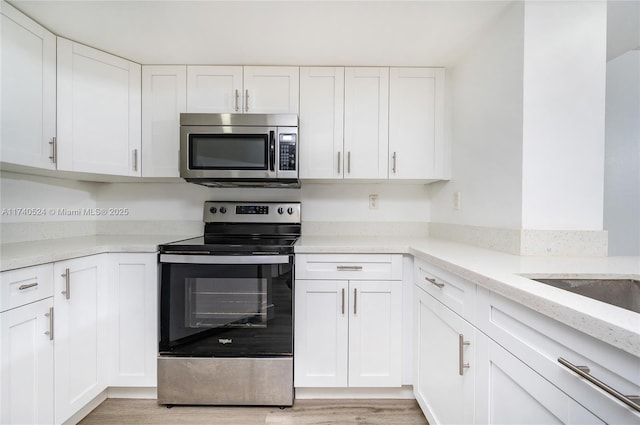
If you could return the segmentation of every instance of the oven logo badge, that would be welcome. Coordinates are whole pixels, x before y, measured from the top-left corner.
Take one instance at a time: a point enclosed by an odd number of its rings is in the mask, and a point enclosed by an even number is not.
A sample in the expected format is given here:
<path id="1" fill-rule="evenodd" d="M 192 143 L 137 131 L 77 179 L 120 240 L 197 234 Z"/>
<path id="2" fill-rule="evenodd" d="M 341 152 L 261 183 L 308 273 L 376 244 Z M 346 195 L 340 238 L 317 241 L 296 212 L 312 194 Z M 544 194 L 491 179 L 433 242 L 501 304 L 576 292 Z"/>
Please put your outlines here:
<path id="1" fill-rule="evenodd" d="M 225 345 L 230 344 L 232 343 L 232 339 L 228 338 L 221 338 L 217 341 L 222 344 Z"/>

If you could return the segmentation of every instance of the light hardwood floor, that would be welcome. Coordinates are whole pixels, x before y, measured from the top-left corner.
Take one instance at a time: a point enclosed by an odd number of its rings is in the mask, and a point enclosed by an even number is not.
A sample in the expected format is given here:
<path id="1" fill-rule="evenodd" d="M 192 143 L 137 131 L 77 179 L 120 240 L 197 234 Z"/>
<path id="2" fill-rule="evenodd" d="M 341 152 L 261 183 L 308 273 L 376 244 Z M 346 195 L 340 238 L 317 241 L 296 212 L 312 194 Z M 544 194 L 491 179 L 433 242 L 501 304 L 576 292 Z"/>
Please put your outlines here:
<path id="1" fill-rule="evenodd" d="M 229 407 L 207 406 L 176 406 L 170 409 L 158 405 L 155 400 L 107 399 L 79 423 L 83 425 L 122 425 L 131 424 L 140 425 L 163 424 L 188 425 L 346 425 L 428 425 L 416 402 L 412 400 L 296 400 L 293 407 L 282 409 L 275 407 Z"/>

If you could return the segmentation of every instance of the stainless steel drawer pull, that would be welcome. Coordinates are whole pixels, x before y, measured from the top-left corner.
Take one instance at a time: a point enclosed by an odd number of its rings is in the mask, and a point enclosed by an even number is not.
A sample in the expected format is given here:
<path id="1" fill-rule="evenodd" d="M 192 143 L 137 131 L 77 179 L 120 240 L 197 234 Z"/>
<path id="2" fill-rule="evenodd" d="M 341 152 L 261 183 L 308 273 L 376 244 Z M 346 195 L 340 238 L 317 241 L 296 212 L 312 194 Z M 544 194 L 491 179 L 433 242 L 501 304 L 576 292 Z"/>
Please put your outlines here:
<path id="1" fill-rule="evenodd" d="M 19 286 L 18 289 L 22 291 L 30 288 L 37 287 L 38 285 L 38 283 L 36 282 L 34 283 L 28 284 L 24 284 Z"/>
<path id="2" fill-rule="evenodd" d="M 342 288 L 341 293 L 342 294 L 341 307 L 342 315 L 346 314 L 345 313 L 345 290 L 346 289 Z"/>
<path id="3" fill-rule="evenodd" d="M 470 368 L 470 364 L 464 362 L 464 347 L 470 345 L 470 341 L 465 341 L 464 338 L 463 334 L 459 334 L 459 375 L 462 376 L 464 375 L 464 369 L 466 368 Z"/>
<path id="4" fill-rule="evenodd" d="M 438 287 L 438 288 L 442 288 L 446 285 L 445 284 L 437 282 L 435 278 L 433 278 L 425 277 L 425 280 L 434 285 Z"/>
<path id="5" fill-rule="evenodd" d="M 347 154 L 347 173 L 350 173 L 351 171 L 351 158 L 350 151 L 348 151 Z"/>
<path id="6" fill-rule="evenodd" d="M 337 156 L 337 173 L 340 174 L 341 172 L 341 153 L 342 152 L 338 151 Z"/>
<path id="7" fill-rule="evenodd" d="M 237 113 L 239 110 L 239 92 L 236 88 L 235 93 L 235 108 L 234 108 Z"/>
<path id="8" fill-rule="evenodd" d="M 44 333 L 44 334 L 49 336 L 49 340 L 53 340 L 54 338 L 54 308 L 50 307 L 48 313 L 45 313 L 45 316 L 49 318 L 49 330 Z"/>
<path id="9" fill-rule="evenodd" d="M 249 92 L 247 88 L 245 91 L 245 112 L 248 112 L 249 110 Z"/>
<path id="10" fill-rule="evenodd" d="M 355 288 L 354 291 L 354 315 L 358 314 L 357 313 L 357 288 Z"/>
<path id="11" fill-rule="evenodd" d="M 51 146 L 51 156 L 47 157 L 52 161 L 53 164 L 57 164 L 57 137 L 54 136 L 49 143 Z"/>
<path id="12" fill-rule="evenodd" d="M 137 172 L 138 170 L 138 149 L 134 149 L 133 152 L 133 171 Z"/>
<path id="13" fill-rule="evenodd" d="M 360 266 L 349 266 L 343 265 L 341 266 L 337 266 L 337 271 L 362 271 L 364 267 Z"/>
<path id="14" fill-rule="evenodd" d="M 396 164 L 397 166 L 397 156 L 396 152 L 393 152 L 392 159 L 392 171 L 395 175 L 397 170 Z"/>
<path id="15" fill-rule="evenodd" d="M 64 273 L 60 275 L 65 278 L 65 290 L 60 293 L 64 294 L 66 299 L 70 299 L 70 272 L 69 268 L 66 268 Z"/>
<path id="16" fill-rule="evenodd" d="M 578 375 L 596 386 L 630 407 L 635 410 L 640 412 L 640 403 L 639 405 L 640 398 L 637 396 L 624 395 L 588 373 L 589 368 L 584 366 L 576 366 L 559 356 L 558 362 Z"/>

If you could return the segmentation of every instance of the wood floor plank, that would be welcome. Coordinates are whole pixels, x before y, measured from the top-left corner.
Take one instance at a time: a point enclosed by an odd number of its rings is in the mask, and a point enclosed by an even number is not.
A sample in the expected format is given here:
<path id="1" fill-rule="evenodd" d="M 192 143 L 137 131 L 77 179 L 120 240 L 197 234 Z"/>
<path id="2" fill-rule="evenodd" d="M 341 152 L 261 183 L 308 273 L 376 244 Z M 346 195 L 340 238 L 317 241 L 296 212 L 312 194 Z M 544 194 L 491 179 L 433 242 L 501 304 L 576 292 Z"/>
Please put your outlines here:
<path id="1" fill-rule="evenodd" d="M 80 422 L 81 425 L 209 425 L 428 425 L 415 400 L 296 400 L 293 407 L 282 409 L 275 407 L 176 406 L 170 409 L 160 405 L 154 400 L 120 399 L 108 399 L 99 406 Z"/>

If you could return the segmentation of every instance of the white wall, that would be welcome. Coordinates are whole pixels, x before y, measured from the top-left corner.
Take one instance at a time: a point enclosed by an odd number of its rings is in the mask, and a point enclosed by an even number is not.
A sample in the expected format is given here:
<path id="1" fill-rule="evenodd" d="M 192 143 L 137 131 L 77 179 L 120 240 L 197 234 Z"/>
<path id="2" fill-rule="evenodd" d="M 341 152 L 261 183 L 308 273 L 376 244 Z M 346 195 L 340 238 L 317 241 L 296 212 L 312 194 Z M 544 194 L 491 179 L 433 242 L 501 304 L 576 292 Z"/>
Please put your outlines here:
<path id="1" fill-rule="evenodd" d="M 472 46 L 448 75 L 451 86 L 452 116 L 451 142 L 452 152 L 452 181 L 432 185 L 432 221 L 481 226 L 520 228 L 521 206 L 522 118 L 523 30 L 523 5 L 518 3 L 511 6 L 484 37 Z M 461 192 L 461 210 L 453 210 L 453 192 Z"/>
<path id="2" fill-rule="evenodd" d="M 523 142 L 523 172 L 522 227 L 528 229 L 563 230 L 602 230 L 603 212 L 605 79 L 606 71 L 606 2 L 526 2 L 524 17 Z"/>
<path id="3" fill-rule="evenodd" d="M 96 194 L 100 183 L 93 183 L 5 172 L 0 172 L 0 207 L 2 211 L 0 222 L 5 223 L 62 221 L 93 221 L 93 217 L 89 215 L 65 215 L 61 210 L 76 210 L 86 208 L 97 208 Z M 28 209 L 23 211 L 15 209 Z"/>
<path id="4" fill-rule="evenodd" d="M 604 229 L 609 232 L 609 255 L 640 255 L 640 50 L 632 50 L 607 63 L 605 179 L 604 196 Z"/>
<path id="5" fill-rule="evenodd" d="M 607 62 L 631 50 L 635 50 L 640 48 L 640 1 L 616 0 L 607 0 Z"/>

